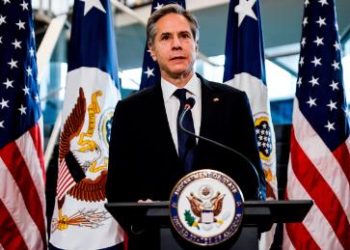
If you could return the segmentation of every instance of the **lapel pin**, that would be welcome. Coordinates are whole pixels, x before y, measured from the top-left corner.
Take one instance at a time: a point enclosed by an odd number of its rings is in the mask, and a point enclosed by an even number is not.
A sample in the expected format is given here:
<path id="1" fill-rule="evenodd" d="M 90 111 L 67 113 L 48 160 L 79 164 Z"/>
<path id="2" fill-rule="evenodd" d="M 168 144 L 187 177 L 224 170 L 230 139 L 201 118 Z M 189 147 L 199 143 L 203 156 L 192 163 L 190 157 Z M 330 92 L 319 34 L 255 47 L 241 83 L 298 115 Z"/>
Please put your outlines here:
<path id="1" fill-rule="evenodd" d="M 218 99 L 220 98 L 216 97 L 214 99 L 213 97 L 213 102 L 218 102 L 220 100 Z"/>

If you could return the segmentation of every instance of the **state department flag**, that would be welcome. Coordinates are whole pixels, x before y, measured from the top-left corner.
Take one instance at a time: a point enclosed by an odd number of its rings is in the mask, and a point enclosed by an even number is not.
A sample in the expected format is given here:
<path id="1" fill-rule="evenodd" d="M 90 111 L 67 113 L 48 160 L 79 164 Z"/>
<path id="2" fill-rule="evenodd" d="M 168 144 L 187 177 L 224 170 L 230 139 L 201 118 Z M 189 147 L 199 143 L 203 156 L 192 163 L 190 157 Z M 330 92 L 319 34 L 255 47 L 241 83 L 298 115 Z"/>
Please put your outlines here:
<path id="1" fill-rule="evenodd" d="M 276 161 L 275 140 L 274 131 L 271 119 L 267 85 L 266 84 L 264 50 L 260 16 L 259 1 L 255 0 L 230 0 L 226 39 L 225 58 L 224 82 L 229 85 L 246 92 L 249 100 L 253 115 L 255 126 L 256 135 L 260 158 L 261 160 L 266 181 L 266 198 L 270 200 L 276 200 L 278 196 L 276 170 Z M 260 248 L 270 248 L 274 235 L 274 226 L 272 230 L 261 237 Z"/>
<path id="2" fill-rule="evenodd" d="M 304 0 L 304 13 L 298 76 L 296 94 L 294 101 L 293 120 L 291 135 L 291 144 L 286 194 L 288 199 L 292 200 L 299 199 L 313 199 L 314 204 L 302 223 L 292 223 L 286 224 L 285 229 L 283 249 L 350 249 L 350 142 L 348 117 L 346 117 L 346 104 L 343 83 L 341 56 L 335 8 L 333 0 L 322 0 L 314 1 Z"/>
<path id="3" fill-rule="evenodd" d="M 110 0 L 76 0 L 74 4 L 71 37 L 69 47 L 68 72 L 63 111 L 63 122 L 60 139 L 59 150 L 59 165 L 57 187 L 56 203 L 51 225 L 51 233 L 50 244 L 56 248 L 65 249 L 98 249 L 112 247 L 123 241 L 123 232 L 117 223 L 103 206 L 106 201 L 105 186 L 107 176 L 109 140 L 114 109 L 120 97 L 117 69 L 117 59 L 116 46 Z"/>
<path id="4" fill-rule="evenodd" d="M 158 63 L 154 61 L 153 60 L 151 56 L 148 48 L 147 41 L 146 42 L 144 53 L 144 57 L 142 69 L 142 73 L 141 80 L 140 89 L 143 89 L 152 86 L 160 81 L 161 76 L 160 75 L 160 71 Z M 157 10 L 168 4 L 178 4 L 182 6 L 184 8 L 186 8 L 186 5 L 185 0 L 155 0 L 152 2 L 151 13 L 152 13 L 156 10 Z"/>
<path id="5" fill-rule="evenodd" d="M 247 93 L 254 118 L 259 151 L 267 183 L 266 193 L 267 199 L 277 199 L 276 161 L 275 152 L 275 143 L 274 132 L 271 120 L 267 86 L 266 84 L 264 55 L 259 6 L 259 2 L 255 0 L 246 1 L 236 0 L 231 0 L 229 8 L 229 13 L 226 40 L 225 59 L 224 82 Z"/>
<path id="6" fill-rule="evenodd" d="M 42 124 L 40 104 L 38 92 L 35 37 L 31 1 L 15 1 L 5 0 L 0 2 L 0 249 L 46 249 L 47 245 L 45 195 L 45 171 L 43 157 L 41 131 L 40 124 Z"/>

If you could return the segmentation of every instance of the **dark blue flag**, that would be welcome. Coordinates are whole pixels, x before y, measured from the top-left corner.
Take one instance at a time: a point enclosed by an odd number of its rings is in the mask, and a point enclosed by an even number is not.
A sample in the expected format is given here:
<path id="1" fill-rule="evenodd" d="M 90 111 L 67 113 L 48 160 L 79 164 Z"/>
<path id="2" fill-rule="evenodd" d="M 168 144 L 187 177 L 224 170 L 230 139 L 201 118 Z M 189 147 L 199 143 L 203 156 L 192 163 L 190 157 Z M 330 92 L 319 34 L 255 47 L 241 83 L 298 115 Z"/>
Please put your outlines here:
<path id="1" fill-rule="evenodd" d="M 224 82 L 247 93 L 254 118 L 258 146 L 261 160 L 266 179 L 267 188 L 266 193 L 267 198 L 277 199 L 276 159 L 275 154 L 275 141 L 273 128 L 271 119 L 267 85 L 266 84 L 263 39 L 262 34 L 259 1 L 255 0 L 244 1 L 238 0 L 230 0 L 226 40 L 225 59 Z"/>
<path id="2" fill-rule="evenodd" d="M 153 61 L 153 60 L 148 49 L 147 42 L 146 40 L 146 43 L 144 53 L 144 58 L 142 70 L 142 75 L 141 80 L 140 89 L 143 89 L 153 85 L 159 82 L 160 82 L 160 72 L 159 67 L 157 62 Z M 152 13 L 156 10 L 163 7 L 164 5 L 177 3 L 185 8 L 186 8 L 185 0 L 155 0 L 152 2 L 152 6 L 151 13 Z"/>
<path id="3" fill-rule="evenodd" d="M 256 0 L 241 1 L 243 0 L 230 0 L 229 10 L 227 32 L 226 41 L 224 75 L 224 82 L 231 80 L 238 74 L 245 72 L 259 79 L 261 79 L 262 83 L 266 85 L 263 39 L 261 25 L 259 2 Z"/>
<path id="4" fill-rule="evenodd" d="M 59 249 L 102 249 L 115 246 L 123 240 L 123 233 L 117 223 L 104 207 L 106 201 L 105 190 L 109 151 L 109 140 L 114 109 L 120 98 L 117 70 L 117 61 L 116 44 L 110 0 L 76 0 L 74 4 L 71 37 L 69 45 L 68 72 L 62 116 L 63 125 L 61 131 L 59 150 L 59 164 L 56 203 L 52 221 L 50 244 Z"/>
<path id="5" fill-rule="evenodd" d="M 265 176 L 266 184 L 266 199 L 277 199 L 276 155 L 274 130 L 272 124 L 265 73 L 265 64 L 263 40 L 261 25 L 259 2 L 258 0 L 230 0 L 226 40 L 225 59 L 224 82 L 247 93 L 254 119 L 256 135 L 260 158 Z M 270 249 L 274 235 L 274 226 L 270 231 L 262 235 L 260 245 L 261 249 Z"/>

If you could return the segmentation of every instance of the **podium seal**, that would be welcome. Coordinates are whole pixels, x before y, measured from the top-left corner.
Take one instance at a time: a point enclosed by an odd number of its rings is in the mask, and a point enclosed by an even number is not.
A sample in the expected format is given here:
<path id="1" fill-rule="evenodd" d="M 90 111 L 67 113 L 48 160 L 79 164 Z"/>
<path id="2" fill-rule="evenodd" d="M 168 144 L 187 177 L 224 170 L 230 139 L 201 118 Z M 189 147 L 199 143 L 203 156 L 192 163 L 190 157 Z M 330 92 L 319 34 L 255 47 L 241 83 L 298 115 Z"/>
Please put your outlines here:
<path id="1" fill-rule="evenodd" d="M 170 200 L 170 216 L 171 222 L 174 228 L 180 235 L 184 239 L 194 244 L 204 246 L 211 246 L 220 244 L 230 239 L 236 234 L 240 227 L 243 217 L 243 196 L 241 191 L 235 181 L 225 174 L 218 171 L 207 169 L 192 172 L 185 176 L 176 184 L 171 193 Z"/>

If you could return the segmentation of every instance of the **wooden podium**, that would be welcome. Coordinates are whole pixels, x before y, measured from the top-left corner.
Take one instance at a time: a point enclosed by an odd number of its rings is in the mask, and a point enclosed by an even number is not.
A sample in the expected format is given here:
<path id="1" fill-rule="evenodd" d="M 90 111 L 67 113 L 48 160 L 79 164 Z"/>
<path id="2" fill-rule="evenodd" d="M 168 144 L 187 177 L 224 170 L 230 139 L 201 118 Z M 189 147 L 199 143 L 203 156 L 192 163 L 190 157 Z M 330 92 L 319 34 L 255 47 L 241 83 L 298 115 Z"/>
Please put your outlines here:
<path id="1" fill-rule="evenodd" d="M 127 232 L 131 235 L 136 238 L 148 229 L 148 237 L 152 237 L 158 241 L 157 247 L 152 246 L 152 250 L 154 248 L 165 250 L 192 249 L 200 248 L 202 249 L 207 247 L 191 245 L 183 240 L 176 232 L 173 232 L 169 215 L 169 202 L 165 202 L 142 203 L 109 203 L 105 204 L 106 208 Z M 307 214 L 313 203 L 311 200 L 295 200 L 293 201 L 248 201 L 244 202 L 244 209 L 243 220 L 240 231 L 230 240 L 222 245 L 214 246 L 209 249 L 258 249 L 258 241 L 261 232 L 269 231 L 273 223 L 278 223 L 301 222 Z M 149 246 L 143 246 L 143 249 L 150 249 Z"/>

